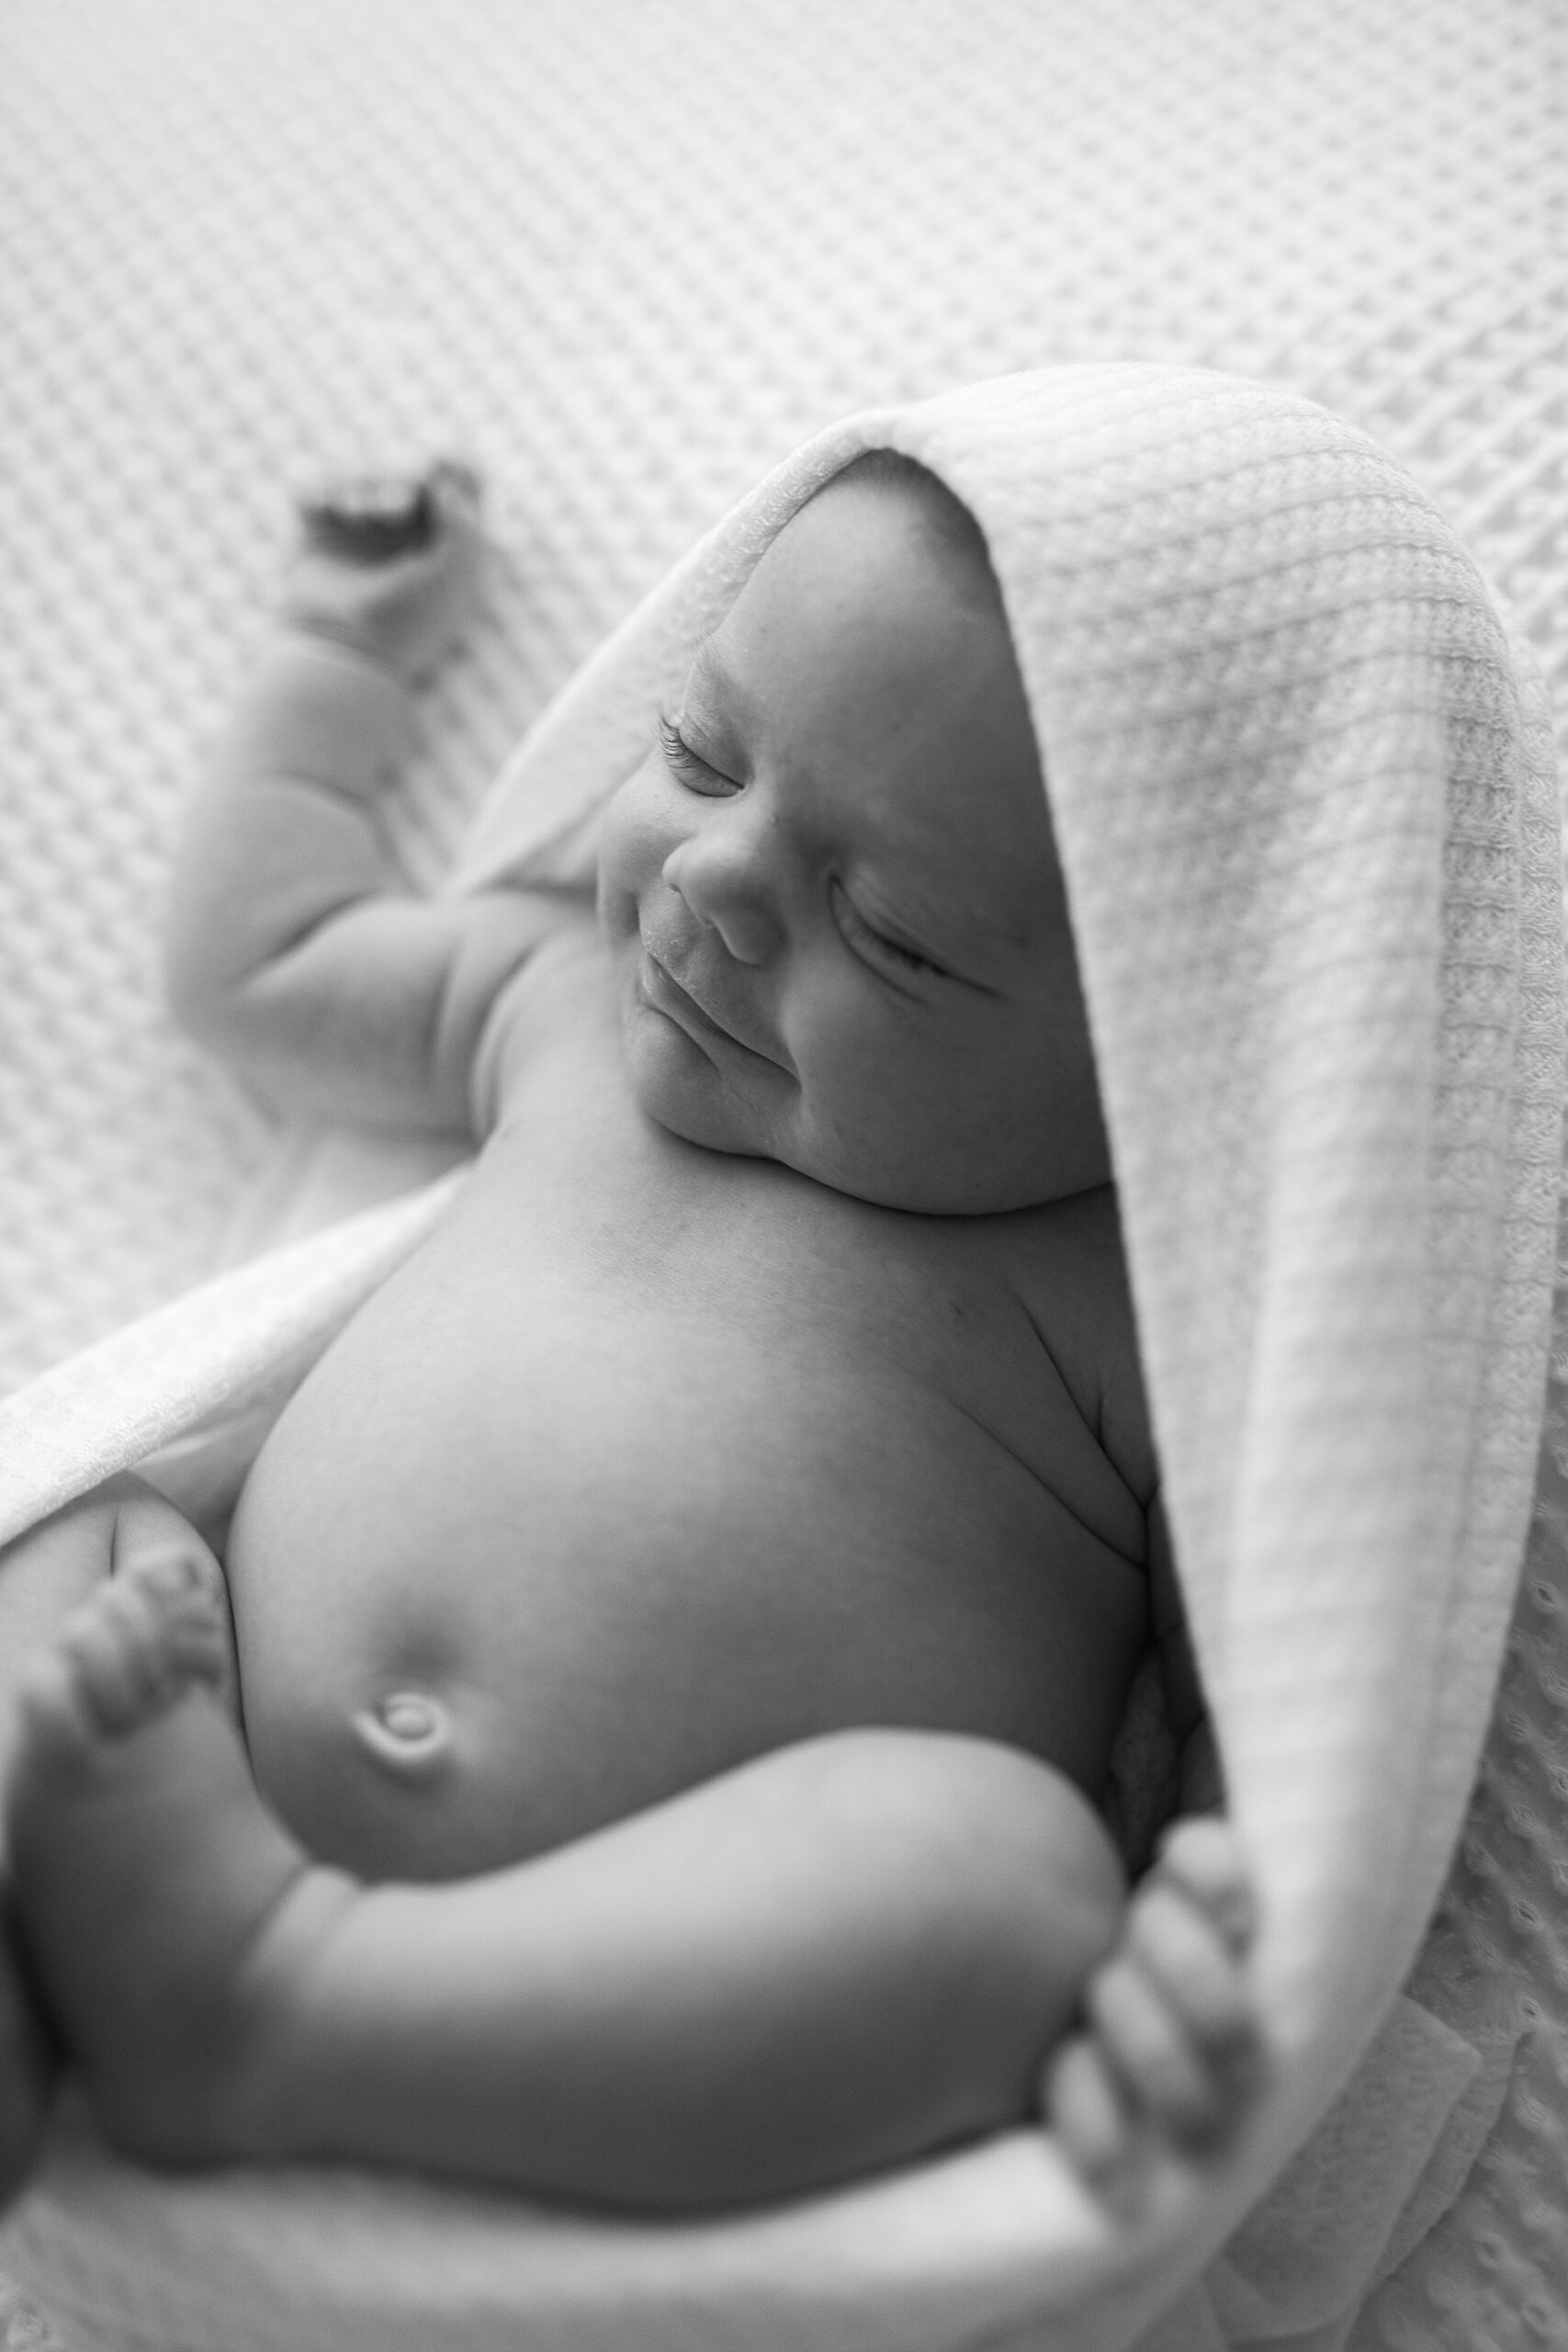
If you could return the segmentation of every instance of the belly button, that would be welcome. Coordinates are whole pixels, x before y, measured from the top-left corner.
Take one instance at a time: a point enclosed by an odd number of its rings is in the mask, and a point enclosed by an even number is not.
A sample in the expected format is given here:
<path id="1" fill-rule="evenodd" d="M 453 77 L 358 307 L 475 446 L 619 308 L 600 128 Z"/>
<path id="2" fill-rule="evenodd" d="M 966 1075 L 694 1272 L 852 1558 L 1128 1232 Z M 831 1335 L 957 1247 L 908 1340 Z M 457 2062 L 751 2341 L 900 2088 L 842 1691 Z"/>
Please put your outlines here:
<path id="1" fill-rule="evenodd" d="M 403 1690 L 388 1693 L 374 1709 L 360 1710 L 352 1719 L 354 1729 L 375 1758 L 401 1778 L 423 1780 L 434 1776 L 445 1764 L 452 1752 L 454 1735 L 450 1712 L 439 1702 L 422 1692 Z"/>

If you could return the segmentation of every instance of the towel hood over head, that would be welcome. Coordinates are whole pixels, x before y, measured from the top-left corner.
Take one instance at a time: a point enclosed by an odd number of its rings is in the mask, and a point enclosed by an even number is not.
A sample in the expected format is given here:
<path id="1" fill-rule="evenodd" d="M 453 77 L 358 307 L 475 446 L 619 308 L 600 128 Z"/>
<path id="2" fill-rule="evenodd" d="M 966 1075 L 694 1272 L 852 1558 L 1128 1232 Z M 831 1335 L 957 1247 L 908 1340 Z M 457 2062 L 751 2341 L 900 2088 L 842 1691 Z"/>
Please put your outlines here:
<path id="1" fill-rule="evenodd" d="M 1042 755 L 1091 1019 L 1178 1566 L 1239 1820 L 1256 1859 L 1266 1921 L 1259 1964 L 1285 2079 L 1269 2137 L 1288 2147 L 1348 2071 L 1404 1975 L 1443 1879 L 1487 1720 L 1532 1489 L 1551 1299 L 1562 1092 L 1561 928 L 1555 769 L 1543 694 L 1465 551 L 1427 494 L 1366 436 L 1308 401 L 1213 372 L 1109 364 L 1022 374 L 847 420 L 802 447 L 698 546 L 576 679 L 514 757 L 473 833 L 456 886 L 587 878 L 598 809 L 646 754 L 660 709 L 676 705 L 694 647 L 719 622 L 768 543 L 822 483 L 866 447 L 898 448 L 937 473 L 978 518 L 1001 589 Z"/>

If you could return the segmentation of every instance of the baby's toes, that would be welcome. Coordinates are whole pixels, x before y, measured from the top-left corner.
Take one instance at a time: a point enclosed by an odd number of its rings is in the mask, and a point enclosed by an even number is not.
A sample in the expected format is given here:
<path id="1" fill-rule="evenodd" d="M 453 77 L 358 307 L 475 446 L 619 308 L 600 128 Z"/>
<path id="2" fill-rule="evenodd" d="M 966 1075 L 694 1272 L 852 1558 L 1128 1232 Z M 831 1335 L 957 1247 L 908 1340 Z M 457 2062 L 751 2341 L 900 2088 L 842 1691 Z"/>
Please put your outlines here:
<path id="1" fill-rule="evenodd" d="M 59 1650 L 74 1681 L 77 1704 L 98 1731 L 110 1736 L 130 1732 L 165 1710 L 196 1680 L 218 1681 L 226 1662 L 226 1629 L 213 1586 L 217 1568 L 192 1549 L 171 1545 L 141 1555 L 100 1589 L 62 1629 Z"/>
<path id="2" fill-rule="evenodd" d="M 1219 1815 L 1208 1815 L 1179 1820 L 1162 1839 L 1156 1868 L 1158 1881 L 1176 1886 L 1193 1906 L 1205 1915 L 1231 1954 L 1239 1961 L 1249 1951 L 1257 1931 L 1257 1910 L 1250 1875 L 1238 1838 L 1229 1823 Z"/>
<path id="3" fill-rule="evenodd" d="M 1261 2033 L 1246 1963 L 1256 1928 L 1255 1904 L 1234 1835 L 1221 1823 L 1189 1824 L 1168 1843 L 1159 1864 L 1133 1898 L 1111 1984 L 1095 2014 L 1117 2064 L 1122 2065 L 1157 2121 L 1188 2145 L 1199 2146 L 1222 2135 L 1254 2093 L 1261 2070 Z"/>
<path id="4" fill-rule="evenodd" d="M 1201 2145 L 1214 2134 L 1224 2120 L 1224 2101 L 1210 2054 L 1190 2034 L 1185 2018 L 1136 1958 L 1124 1948 L 1092 1976 L 1086 1993 L 1086 2009 L 1100 2051 L 1134 2110 L 1185 2146 Z"/>
<path id="5" fill-rule="evenodd" d="M 1254 2010 L 1243 1961 L 1211 1913 L 1194 1904 L 1180 1886 L 1156 1876 L 1142 1888 L 1130 1908 L 1123 1943 L 1124 1953 L 1192 2039 L 1205 2052 L 1219 2053 L 1248 2038 L 1254 2024 Z"/>
<path id="6" fill-rule="evenodd" d="M 1135 2143 L 1134 2127 L 1121 2086 L 1094 2039 L 1077 2034 L 1055 2052 L 1045 2072 L 1042 2101 L 1043 2119 L 1069 2163 L 1085 2182 L 1103 2195 L 1131 2167 Z"/>

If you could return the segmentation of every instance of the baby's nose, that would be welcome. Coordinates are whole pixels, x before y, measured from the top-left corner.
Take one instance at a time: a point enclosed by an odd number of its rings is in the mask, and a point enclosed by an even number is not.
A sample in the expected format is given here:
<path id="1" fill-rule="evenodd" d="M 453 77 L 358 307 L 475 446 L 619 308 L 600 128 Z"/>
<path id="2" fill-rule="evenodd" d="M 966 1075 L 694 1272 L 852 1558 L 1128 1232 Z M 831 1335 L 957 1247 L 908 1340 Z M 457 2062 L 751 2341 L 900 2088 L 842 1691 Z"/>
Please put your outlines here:
<path id="1" fill-rule="evenodd" d="M 663 880 L 680 896 L 698 921 L 716 932 L 728 954 L 741 963 L 761 966 L 773 956 L 784 935 L 758 847 L 739 835 L 713 826 L 691 836 L 670 854 L 662 868 Z"/>

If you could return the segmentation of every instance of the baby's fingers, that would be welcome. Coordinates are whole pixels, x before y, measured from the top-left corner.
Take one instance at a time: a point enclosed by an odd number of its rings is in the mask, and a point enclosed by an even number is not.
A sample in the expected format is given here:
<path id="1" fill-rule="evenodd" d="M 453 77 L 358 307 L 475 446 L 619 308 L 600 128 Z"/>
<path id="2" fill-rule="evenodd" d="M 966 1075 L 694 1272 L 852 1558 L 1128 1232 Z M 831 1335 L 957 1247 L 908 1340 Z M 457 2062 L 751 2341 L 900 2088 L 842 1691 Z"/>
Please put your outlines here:
<path id="1" fill-rule="evenodd" d="M 476 471 L 456 460 L 442 460 L 422 476 L 349 476 L 323 485 L 299 503 L 306 555 L 393 580 L 427 567 L 443 540 L 478 533 L 481 487 Z"/>
<path id="2" fill-rule="evenodd" d="M 404 548 L 390 554 L 377 567 L 377 584 L 389 600 L 416 596 L 434 582 L 468 582 L 477 574 L 483 549 L 479 479 L 475 472 L 455 461 L 446 461 L 433 469 L 417 489 L 423 530 Z"/>
<path id="3" fill-rule="evenodd" d="M 427 485 L 439 516 L 449 527 L 479 530 L 482 492 L 481 479 L 474 469 L 457 459 L 439 460 L 427 477 Z"/>

